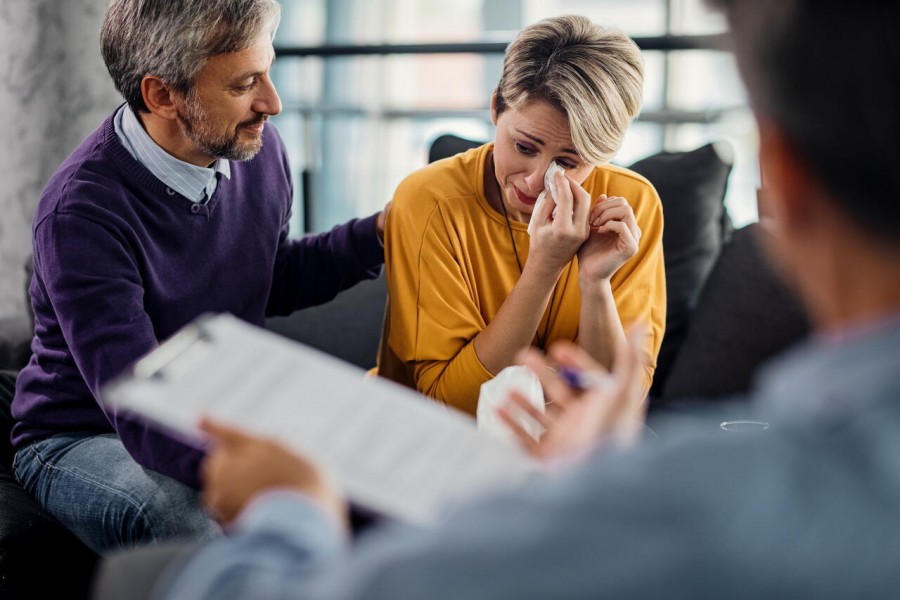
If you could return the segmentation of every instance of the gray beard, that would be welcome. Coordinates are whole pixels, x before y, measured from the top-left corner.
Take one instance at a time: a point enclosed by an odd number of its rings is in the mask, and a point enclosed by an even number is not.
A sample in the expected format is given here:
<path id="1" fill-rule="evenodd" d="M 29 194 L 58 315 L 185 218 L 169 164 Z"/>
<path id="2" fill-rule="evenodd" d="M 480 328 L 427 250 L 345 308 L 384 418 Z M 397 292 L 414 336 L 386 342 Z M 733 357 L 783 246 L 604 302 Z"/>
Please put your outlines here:
<path id="1" fill-rule="evenodd" d="M 205 153 L 213 157 L 236 161 L 246 161 L 252 159 L 262 149 L 262 136 L 250 142 L 241 143 L 238 130 L 231 135 L 210 133 L 209 119 L 197 108 L 195 103 L 191 101 L 186 104 L 184 112 L 178 111 L 178 115 L 185 127 L 186 136 L 193 142 Z"/>

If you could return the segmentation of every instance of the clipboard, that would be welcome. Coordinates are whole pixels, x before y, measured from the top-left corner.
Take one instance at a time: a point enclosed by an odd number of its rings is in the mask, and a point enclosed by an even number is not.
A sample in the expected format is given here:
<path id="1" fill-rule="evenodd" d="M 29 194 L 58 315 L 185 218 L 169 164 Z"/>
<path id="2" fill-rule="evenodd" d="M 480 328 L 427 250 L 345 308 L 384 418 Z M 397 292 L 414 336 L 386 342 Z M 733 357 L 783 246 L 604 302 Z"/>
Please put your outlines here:
<path id="1" fill-rule="evenodd" d="M 226 314 L 200 316 L 100 390 L 101 400 L 109 409 L 134 414 L 160 429 L 202 448 L 204 435 L 195 427 L 202 415 L 255 433 L 273 437 L 326 467 L 352 502 L 373 513 L 425 526 L 463 499 L 527 480 L 537 471 L 537 463 L 517 447 L 480 434 L 471 418 L 384 378 L 367 376 L 364 370 Z"/>

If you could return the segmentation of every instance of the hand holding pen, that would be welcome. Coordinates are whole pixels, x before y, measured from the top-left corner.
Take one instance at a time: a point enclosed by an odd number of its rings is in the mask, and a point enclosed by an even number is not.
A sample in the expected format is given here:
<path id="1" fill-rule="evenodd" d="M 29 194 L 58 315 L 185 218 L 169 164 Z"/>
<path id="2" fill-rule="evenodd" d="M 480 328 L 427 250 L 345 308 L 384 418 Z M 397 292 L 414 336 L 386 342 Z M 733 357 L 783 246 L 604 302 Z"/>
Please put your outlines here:
<path id="1" fill-rule="evenodd" d="M 518 440 L 530 454 L 543 459 L 551 459 L 583 454 L 595 447 L 600 440 L 609 439 L 619 444 L 628 444 L 634 441 L 642 426 L 645 412 L 645 401 L 641 396 L 642 376 L 647 359 L 637 350 L 646 328 L 640 325 L 631 328 L 627 335 L 628 341 L 616 353 L 617 359 L 612 372 L 608 372 L 577 345 L 567 342 L 558 342 L 551 347 L 547 356 L 531 348 L 520 353 L 518 362 L 533 370 L 539 376 L 547 402 L 547 411 L 543 414 L 533 408 L 522 395 L 512 390 L 508 401 L 497 412 L 515 434 Z M 537 422 L 545 430 L 538 440 L 534 438 L 520 425 L 518 414 Z"/>

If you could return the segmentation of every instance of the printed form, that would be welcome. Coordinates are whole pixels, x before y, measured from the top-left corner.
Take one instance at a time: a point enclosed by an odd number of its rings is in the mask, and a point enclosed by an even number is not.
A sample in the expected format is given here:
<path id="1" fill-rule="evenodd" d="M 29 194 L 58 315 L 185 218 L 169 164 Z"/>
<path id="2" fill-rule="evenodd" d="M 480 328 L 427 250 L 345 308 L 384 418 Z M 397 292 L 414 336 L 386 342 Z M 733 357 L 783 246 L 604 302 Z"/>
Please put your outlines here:
<path id="1" fill-rule="evenodd" d="M 195 427 L 202 415 L 248 431 L 274 437 L 323 465 L 335 478 L 349 499 L 371 511 L 405 521 L 425 525 L 463 499 L 503 486 L 520 483 L 538 470 L 535 462 L 518 448 L 480 433 L 471 418 L 380 377 L 369 377 L 357 367 L 227 315 L 200 317 L 136 364 L 131 371 L 103 388 L 102 401 L 114 410 L 132 412 L 201 447 L 204 435 Z"/>

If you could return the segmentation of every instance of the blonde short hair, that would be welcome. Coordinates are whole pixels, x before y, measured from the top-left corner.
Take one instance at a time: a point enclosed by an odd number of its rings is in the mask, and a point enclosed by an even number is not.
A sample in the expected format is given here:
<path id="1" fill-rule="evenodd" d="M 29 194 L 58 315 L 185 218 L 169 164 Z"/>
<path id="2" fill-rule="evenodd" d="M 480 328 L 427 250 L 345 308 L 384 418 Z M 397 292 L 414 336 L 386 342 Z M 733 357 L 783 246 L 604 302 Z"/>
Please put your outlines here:
<path id="1" fill-rule="evenodd" d="M 641 108 L 643 81 L 643 59 L 637 46 L 626 34 L 596 24 L 583 16 L 561 16 L 540 21 L 523 29 L 509 45 L 504 59 L 502 75 L 496 91 L 496 108 L 498 116 L 507 108 L 519 109 L 534 100 L 544 100 L 561 110 L 567 116 L 574 145 L 586 162 L 597 164 L 608 162 L 620 148 L 627 128 Z"/>

